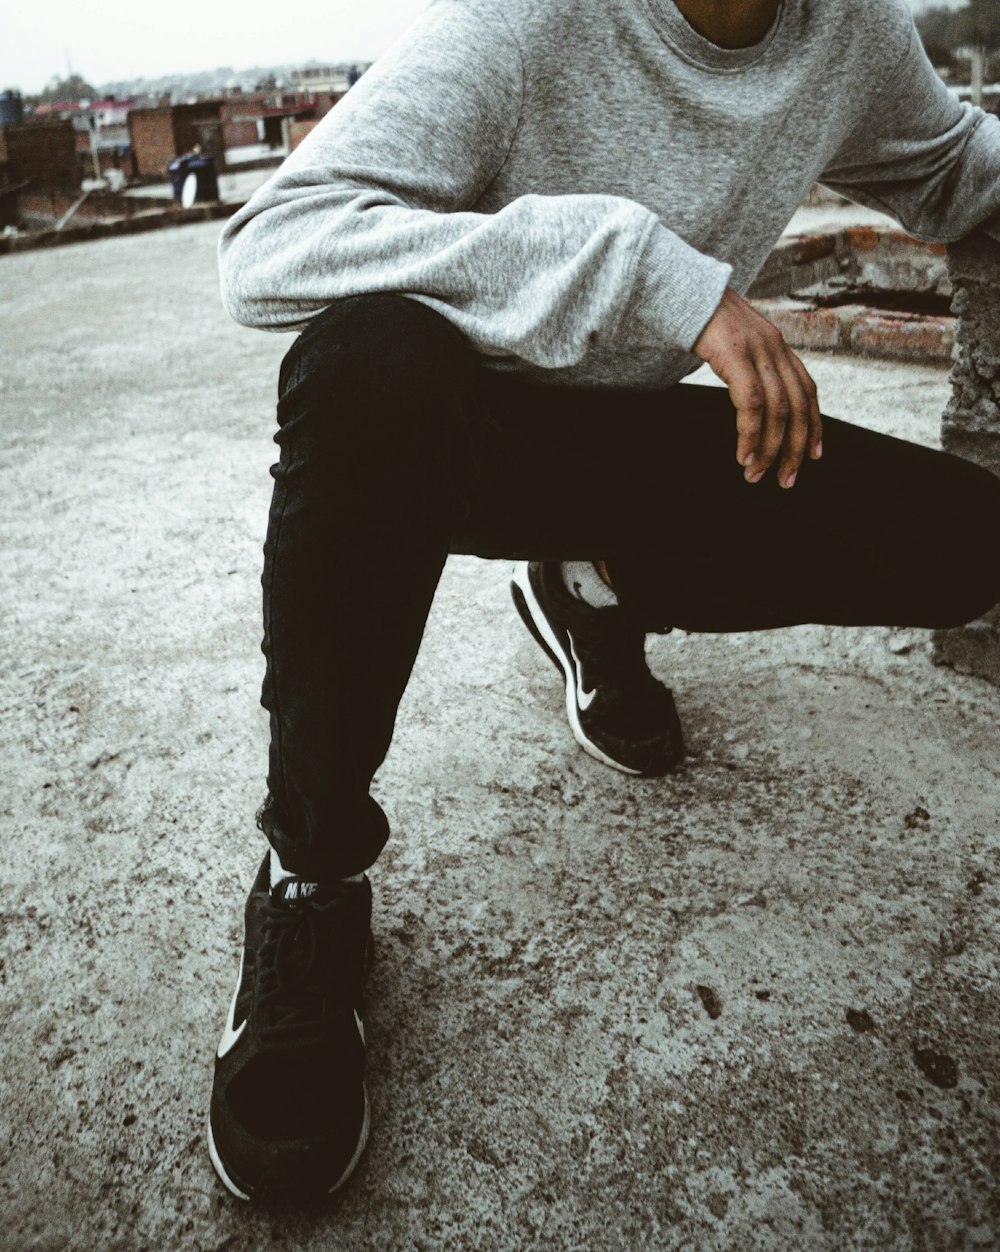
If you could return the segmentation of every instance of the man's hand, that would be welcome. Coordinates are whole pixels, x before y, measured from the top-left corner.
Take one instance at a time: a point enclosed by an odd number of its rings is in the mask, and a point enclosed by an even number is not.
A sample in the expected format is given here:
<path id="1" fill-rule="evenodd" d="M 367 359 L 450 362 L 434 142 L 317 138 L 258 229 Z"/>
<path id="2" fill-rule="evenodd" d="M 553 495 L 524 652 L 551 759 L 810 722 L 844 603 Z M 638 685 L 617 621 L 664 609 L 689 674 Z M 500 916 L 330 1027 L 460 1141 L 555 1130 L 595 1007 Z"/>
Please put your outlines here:
<path id="1" fill-rule="evenodd" d="M 747 482 L 757 483 L 781 453 L 777 473 L 780 486 L 791 488 L 807 449 L 812 460 L 821 457 L 822 428 L 815 383 L 798 356 L 789 348 L 779 330 L 733 290 L 728 287 L 718 308 L 694 346 L 694 350 L 726 384 L 737 413 L 737 456 Z"/>

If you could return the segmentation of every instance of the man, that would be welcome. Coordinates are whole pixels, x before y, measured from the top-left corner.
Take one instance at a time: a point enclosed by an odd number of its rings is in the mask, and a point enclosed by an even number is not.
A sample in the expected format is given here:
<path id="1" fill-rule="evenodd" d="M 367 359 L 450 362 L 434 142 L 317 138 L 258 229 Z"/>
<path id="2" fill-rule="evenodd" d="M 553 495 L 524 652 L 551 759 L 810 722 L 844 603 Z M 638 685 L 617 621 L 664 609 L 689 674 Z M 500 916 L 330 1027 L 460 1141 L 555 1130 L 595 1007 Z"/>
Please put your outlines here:
<path id="1" fill-rule="evenodd" d="M 808 622 L 942 626 L 974 619 L 1000 598 L 1000 567 L 956 562 L 955 532 L 1000 533 L 1000 480 L 958 459 L 823 417 L 806 367 L 742 295 L 814 180 L 888 211 L 922 238 L 954 240 L 982 225 L 1000 237 L 1000 122 L 954 100 L 933 73 L 901 0 L 437 0 L 228 224 L 220 245 L 224 300 L 237 321 L 269 329 L 304 328 L 281 366 L 277 465 L 264 564 L 264 702 L 272 718 L 268 794 L 257 821 L 272 844 L 249 895 L 241 970 L 216 1062 L 209 1139 L 214 1167 L 233 1194 L 310 1196 L 337 1188 L 352 1173 L 369 1134 L 361 989 L 371 954 L 369 869 L 388 837 L 388 821 L 368 790 L 386 750 L 440 572 L 449 551 L 517 560 L 512 594 L 524 621 L 562 673 L 572 734 L 600 761 L 634 774 L 663 774 L 679 764 L 684 746 L 672 696 L 645 667 L 644 634 L 663 629 L 742 631 Z M 727 388 L 676 386 L 702 360 Z"/>

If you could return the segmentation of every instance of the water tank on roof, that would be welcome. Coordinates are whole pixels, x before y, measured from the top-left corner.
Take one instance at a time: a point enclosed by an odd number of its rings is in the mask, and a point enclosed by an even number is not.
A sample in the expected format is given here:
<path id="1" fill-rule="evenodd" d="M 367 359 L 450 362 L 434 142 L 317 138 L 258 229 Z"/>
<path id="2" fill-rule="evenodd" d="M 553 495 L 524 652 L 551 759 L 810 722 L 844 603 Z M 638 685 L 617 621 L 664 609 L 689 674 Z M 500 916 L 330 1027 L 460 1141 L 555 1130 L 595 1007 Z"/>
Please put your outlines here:
<path id="1" fill-rule="evenodd" d="M 22 98 L 20 92 L 9 90 L 0 91 L 0 126 L 7 125 L 21 124 L 24 119 L 24 110 Z"/>
<path id="2" fill-rule="evenodd" d="M 172 185 L 174 197 L 185 207 L 189 207 L 195 201 L 216 201 L 220 198 L 216 166 L 213 156 L 191 153 L 172 159 L 167 165 L 168 175 Z M 189 178 L 193 179 L 185 195 L 185 188 Z"/>

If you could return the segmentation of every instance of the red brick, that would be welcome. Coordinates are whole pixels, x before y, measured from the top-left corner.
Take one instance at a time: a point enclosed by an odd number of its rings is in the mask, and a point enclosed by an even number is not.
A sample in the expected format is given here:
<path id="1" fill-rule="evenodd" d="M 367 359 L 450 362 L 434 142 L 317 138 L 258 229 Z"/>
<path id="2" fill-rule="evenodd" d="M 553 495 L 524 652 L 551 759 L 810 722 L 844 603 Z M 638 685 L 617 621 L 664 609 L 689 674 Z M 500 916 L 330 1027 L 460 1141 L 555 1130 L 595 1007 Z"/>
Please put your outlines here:
<path id="1" fill-rule="evenodd" d="M 934 360 L 946 362 L 951 361 L 955 330 L 954 319 L 939 317 L 924 317 L 911 314 L 859 310 L 853 320 L 849 335 L 849 347 L 861 354 L 905 360 Z"/>
<path id="2" fill-rule="evenodd" d="M 844 241 L 847 248 L 859 251 L 872 251 L 878 246 L 881 239 L 882 232 L 877 228 L 869 226 L 857 226 L 848 228 L 844 232 Z"/>
<path id="3" fill-rule="evenodd" d="M 837 310 L 817 308 L 785 301 L 773 301 L 761 300 L 754 302 L 756 308 L 781 331 L 789 345 L 795 348 L 819 350 L 836 350 L 842 343 L 841 321 Z"/>

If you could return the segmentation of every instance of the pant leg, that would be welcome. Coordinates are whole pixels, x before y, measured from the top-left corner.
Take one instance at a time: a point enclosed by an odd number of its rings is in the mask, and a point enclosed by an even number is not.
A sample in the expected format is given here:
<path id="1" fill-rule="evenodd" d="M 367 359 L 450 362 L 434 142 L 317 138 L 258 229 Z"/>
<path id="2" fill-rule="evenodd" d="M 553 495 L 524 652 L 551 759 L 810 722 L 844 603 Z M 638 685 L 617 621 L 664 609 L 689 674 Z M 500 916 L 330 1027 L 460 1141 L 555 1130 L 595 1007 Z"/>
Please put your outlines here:
<path id="1" fill-rule="evenodd" d="M 980 616 L 1000 599 L 1000 478 L 961 458 L 825 416 L 822 460 L 803 463 L 794 489 L 778 488 L 773 469 L 759 484 L 747 484 L 735 459 L 735 412 L 724 388 L 686 384 L 654 392 L 541 388 L 511 377 L 492 386 L 513 459 L 532 467 L 523 483 L 520 529 L 532 535 L 519 554 L 555 558 L 603 557 L 616 587 L 652 630 L 672 625 L 691 630 L 736 631 L 806 623 L 953 626 Z M 473 509 L 460 551 L 473 551 L 492 520 Z M 494 516 L 500 513 L 485 491 L 479 495 Z"/>
<path id="2" fill-rule="evenodd" d="M 271 468 L 275 482 L 264 554 L 264 653 L 267 661 L 261 701 L 270 713 L 268 797 L 257 819 L 288 869 L 325 878 L 353 875 L 374 862 L 389 833 L 385 815 L 369 793 L 369 782 L 388 749 L 398 705 L 411 670 L 452 534 L 462 522 L 483 451 L 485 425 L 477 413 L 478 370 L 464 338 L 441 315 L 414 301 L 390 294 L 338 301 L 309 324 L 283 362 L 278 410 L 280 461 Z"/>
<path id="3" fill-rule="evenodd" d="M 705 466 L 696 493 L 681 492 L 687 520 L 672 551 L 624 553 L 608 562 L 613 579 L 651 621 L 665 621 L 688 630 L 735 631 L 806 623 L 940 627 L 959 626 L 989 611 L 1000 599 L 1000 478 L 959 457 L 859 427 L 833 417 L 824 417 L 823 456 L 819 462 L 804 461 L 793 490 L 779 488 L 773 470 L 759 484 L 747 484 L 734 460 L 735 416 L 725 391 L 697 387 L 702 394 L 690 420 L 698 424 L 690 464 Z M 710 460 L 724 472 L 708 472 Z"/>

